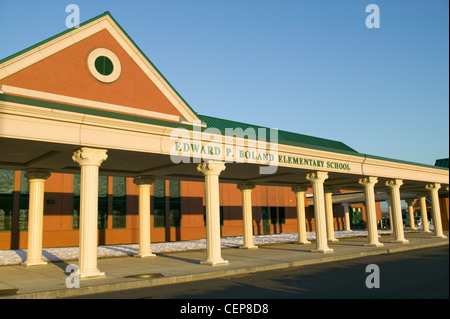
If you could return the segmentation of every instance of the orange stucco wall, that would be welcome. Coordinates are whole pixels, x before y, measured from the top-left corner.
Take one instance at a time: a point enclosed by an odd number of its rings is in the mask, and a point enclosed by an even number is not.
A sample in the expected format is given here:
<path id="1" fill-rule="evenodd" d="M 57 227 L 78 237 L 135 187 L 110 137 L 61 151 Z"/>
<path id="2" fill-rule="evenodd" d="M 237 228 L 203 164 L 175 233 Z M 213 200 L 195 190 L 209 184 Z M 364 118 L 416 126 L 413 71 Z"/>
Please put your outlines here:
<path id="1" fill-rule="evenodd" d="M 43 229 L 43 247 L 52 247 L 78 246 L 79 238 L 79 231 L 73 228 L 73 191 L 74 179 L 72 174 L 66 174 L 53 173 L 45 185 Z M 152 242 L 159 242 L 198 239 L 206 237 L 206 229 L 203 216 L 205 200 L 204 195 L 204 183 L 181 181 L 181 227 L 153 227 L 153 218 L 151 218 L 151 234 Z M 273 234 L 284 232 L 288 233 L 297 232 L 296 207 L 295 195 L 289 187 L 262 186 L 258 184 L 252 192 L 253 218 L 253 230 L 255 235 L 264 234 L 262 215 L 262 207 L 285 207 L 285 223 L 272 224 L 269 216 L 268 225 L 268 233 Z M 138 189 L 131 178 L 127 178 L 127 195 L 126 228 L 120 229 L 112 229 L 112 177 L 109 177 L 108 189 L 109 197 L 108 225 L 106 229 L 98 229 L 98 241 L 99 245 L 137 243 L 139 226 L 138 215 Z M 224 184 L 220 183 L 220 204 L 223 208 L 223 224 L 221 228 L 221 237 L 243 235 L 242 212 L 242 200 L 241 193 L 234 184 Z M 0 231 L 0 249 L 24 249 L 27 245 L 27 230 L 18 231 L 18 221 L 20 186 L 20 171 L 15 171 L 13 216 L 11 231 Z M 334 205 L 334 213 L 335 229 L 344 229 L 344 211 L 342 205 Z M 306 207 L 306 222 L 308 231 L 315 231 L 313 207 Z M 168 205 L 166 205 L 166 221 L 169 214 Z M 168 199 L 168 181 L 166 181 L 166 195 Z"/>
<path id="2" fill-rule="evenodd" d="M 12 86 L 90 100 L 153 111 L 180 116 L 179 112 L 174 107 L 107 31 L 103 30 L 75 44 L 4 79 L 0 83 Z M 116 54 L 120 61 L 122 70 L 118 79 L 112 83 L 103 83 L 95 79 L 89 70 L 86 61 L 90 52 L 97 48 L 107 48 Z"/>

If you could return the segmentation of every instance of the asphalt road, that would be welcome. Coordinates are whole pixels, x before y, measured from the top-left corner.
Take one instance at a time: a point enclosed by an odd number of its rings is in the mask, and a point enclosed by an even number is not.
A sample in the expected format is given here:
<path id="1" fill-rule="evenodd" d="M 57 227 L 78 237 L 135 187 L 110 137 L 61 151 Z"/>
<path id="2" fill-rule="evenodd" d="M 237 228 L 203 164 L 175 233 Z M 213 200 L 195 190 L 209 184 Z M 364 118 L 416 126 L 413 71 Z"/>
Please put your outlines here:
<path id="1" fill-rule="evenodd" d="M 436 247 L 391 254 L 371 256 L 345 261 L 334 262 L 280 270 L 255 273 L 223 278 L 184 283 L 84 296 L 79 298 L 164 299 L 226 299 L 233 302 L 240 299 L 395 299 L 449 299 L 449 250 L 448 246 Z M 376 270 L 366 270 L 367 266 L 372 264 L 378 265 L 378 282 Z M 366 281 L 372 286 L 379 283 L 379 288 L 370 288 L 366 287 Z"/>

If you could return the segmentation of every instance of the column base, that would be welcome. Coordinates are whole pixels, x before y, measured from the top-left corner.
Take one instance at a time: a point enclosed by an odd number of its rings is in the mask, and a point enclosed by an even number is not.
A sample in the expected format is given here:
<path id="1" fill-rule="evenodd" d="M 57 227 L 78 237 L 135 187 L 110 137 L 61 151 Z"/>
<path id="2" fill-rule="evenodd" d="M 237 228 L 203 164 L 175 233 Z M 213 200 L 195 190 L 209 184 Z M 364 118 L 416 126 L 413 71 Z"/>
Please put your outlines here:
<path id="1" fill-rule="evenodd" d="M 325 249 L 317 249 L 310 251 L 313 253 L 333 253 L 334 251 L 333 249 L 327 248 Z"/>
<path id="2" fill-rule="evenodd" d="M 311 242 L 309 241 L 299 241 L 295 243 L 302 245 L 311 244 Z"/>
<path id="3" fill-rule="evenodd" d="M 440 238 L 444 239 L 448 237 L 444 235 L 434 235 L 436 236 L 432 236 L 432 238 Z"/>
<path id="4" fill-rule="evenodd" d="M 48 263 L 42 260 L 26 260 L 25 262 L 21 264 L 21 265 L 25 267 L 36 266 L 46 265 Z"/>
<path id="5" fill-rule="evenodd" d="M 377 242 L 379 243 L 370 243 L 364 244 L 364 246 L 377 247 L 382 247 L 385 245 L 382 243 Z"/>
<path id="6" fill-rule="evenodd" d="M 338 239 L 334 238 L 332 239 L 328 239 L 328 242 L 337 242 L 340 240 Z"/>
<path id="7" fill-rule="evenodd" d="M 396 243 L 409 244 L 409 240 L 403 239 L 398 239 L 400 240 L 396 240 L 392 241 L 392 243 Z"/>
<path id="8" fill-rule="evenodd" d="M 80 279 L 95 279 L 99 278 L 106 277 L 105 273 L 96 268 L 97 269 L 83 270 L 80 269 L 79 272 Z"/>
<path id="9" fill-rule="evenodd" d="M 238 248 L 243 249 L 258 249 L 258 246 L 252 245 L 250 246 L 241 246 Z"/>
<path id="10" fill-rule="evenodd" d="M 431 233 L 433 232 L 429 230 L 427 231 L 421 231 L 424 233 Z"/>
<path id="11" fill-rule="evenodd" d="M 222 266 L 227 265 L 230 263 L 226 260 L 223 260 L 221 257 L 220 259 L 212 260 L 201 261 L 200 264 L 204 265 L 217 266 Z"/>
<path id="12" fill-rule="evenodd" d="M 135 255 L 132 257 L 139 258 L 155 257 L 156 257 L 156 255 L 152 253 L 139 253 Z"/>

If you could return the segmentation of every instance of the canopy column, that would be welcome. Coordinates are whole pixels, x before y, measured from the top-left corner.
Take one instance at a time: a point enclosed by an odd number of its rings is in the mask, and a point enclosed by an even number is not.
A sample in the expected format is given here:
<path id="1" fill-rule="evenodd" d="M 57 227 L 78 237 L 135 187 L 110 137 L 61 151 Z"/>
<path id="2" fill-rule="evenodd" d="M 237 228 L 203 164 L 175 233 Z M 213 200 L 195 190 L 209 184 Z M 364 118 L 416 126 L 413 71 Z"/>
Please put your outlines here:
<path id="1" fill-rule="evenodd" d="M 237 188 L 241 190 L 242 196 L 243 221 L 243 232 L 244 244 L 239 248 L 253 249 L 259 248 L 253 244 L 253 227 L 252 208 L 251 193 L 255 186 L 254 184 L 244 183 L 237 184 Z"/>
<path id="2" fill-rule="evenodd" d="M 26 171 L 25 176 L 29 183 L 29 200 L 28 223 L 28 235 L 27 256 L 27 260 L 21 265 L 26 266 L 44 265 L 46 262 L 42 258 L 43 219 L 44 199 L 44 189 L 46 180 L 50 177 L 51 174 L 49 170 L 45 169 L 31 169 Z"/>
<path id="3" fill-rule="evenodd" d="M 351 231 L 350 220 L 350 203 L 343 203 L 344 208 L 345 224 L 345 231 Z"/>
<path id="4" fill-rule="evenodd" d="M 154 177 L 146 176 L 138 176 L 134 178 L 133 183 L 137 185 L 139 192 L 139 250 L 138 254 L 133 257 L 141 258 L 157 256 L 151 252 L 151 234 L 150 227 L 151 229 L 150 219 L 151 207 L 150 198 L 150 194 L 151 188 L 155 181 Z"/>
<path id="5" fill-rule="evenodd" d="M 417 230 L 416 225 L 415 227 L 414 212 L 413 204 L 415 203 L 415 199 L 408 199 L 406 200 L 405 200 L 408 206 L 408 212 L 410 223 L 410 229 L 413 230 Z"/>
<path id="6" fill-rule="evenodd" d="M 392 209 L 394 232 L 395 240 L 393 241 L 405 244 L 409 243 L 409 241 L 405 239 L 404 235 L 402 215 L 401 209 L 400 186 L 403 185 L 403 181 L 399 179 L 393 179 L 395 180 L 386 181 L 385 185 L 390 188 L 390 196 Z"/>
<path id="7" fill-rule="evenodd" d="M 101 163 L 107 159 L 107 149 L 96 149 L 84 147 L 74 152 L 72 159 L 79 164 L 81 168 L 80 181 L 80 217 L 79 240 L 79 273 L 81 279 L 86 278 L 103 276 L 106 275 L 97 268 L 98 207 L 98 191 L 99 169 Z"/>
<path id="8" fill-rule="evenodd" d="M 364 186 L 365 199 L 368 236 L 369 243 L 366 245 L 372 246 L 381 247 L 384 245 L 379 242 L 378 235 L 376 217 L 376 207 L 374 186 L 379 180 L 375 177 L 367 177 L 359 179 L 359 184 Z"/>
<path id="9" fill-rule="evenodd" d="M 202 264 L 206 264 L 214 266 L 221 265 L 227 265 L 228 261 L 224 260 L 221 256 L 220 224 L 220 213 L 219 190 L 219 176 L 222 171 L 225 170 L 225 163 L 221 162 L 210 161 L 199 164 L 197 168 L 198 171 L 204 174 L 205 178 L 205 191 L 206 213 L 207 260 L 201 262 Z"/>
<path id="10" fill-rule="evenodd" d="M 327 237 L 328 241 L 332 242 L 336 242 L 339 240 L 335 238 L 334 222 L 333 209 L 332 199 L 333 189 L 327 188 L 325 187 L 324 191 L 325 207 L 326 223 L 327 233 Z"/>
<path id="11" fill-rule="evenodd" d="M 427 208 L 426 200 L 426 196 L 427 195 L 423 194 L 419 196 L 420 205 L 421 209 L 421 213 L 422 221 L 423 232 L 429 233 L 431 232 L 429 229 L 429 224 Z"/>
<path id="12" fill-rule="evenodd" d="M 325 210 L 324 191 L 324 187 L 323 183 L 328 177 L 328 173 L 318 171 L 306 175 L 306 179 L 311 182 L 313 190 L 314 211 L 315 215 L 315 222 L 316 244 L 316 249 L 312 252 L 330 253 L 334 251 L 328 247 L 327 238 L 326 221 Z"/>
<path id="13" fill-rule="evenodd" d="M 443 234 L 443 231 L 441 219 L 441 215 L 439 202 L 438 191 L 441 187 L 442 186 L 438 183 L 434 183 L 426 185 L 426 189 L 428 189 L 430 193 L 431 202 L 432 208 L 432 215 L 435 234 L 434 236 L 440 238 L 446 238 L 448 237 Z"/>
<path id="14" fill-rule="evenodd" d="M 305 193 L 307 189 L 307 187 L 298 186 L 294 186 L 291 190 L 295 193 L 296 199 L 297 220 L 298 230 L 298 243 L 301 244 L 308 244 L 312 243 L 307 240 L 306 231 L 305 208 Z"/>

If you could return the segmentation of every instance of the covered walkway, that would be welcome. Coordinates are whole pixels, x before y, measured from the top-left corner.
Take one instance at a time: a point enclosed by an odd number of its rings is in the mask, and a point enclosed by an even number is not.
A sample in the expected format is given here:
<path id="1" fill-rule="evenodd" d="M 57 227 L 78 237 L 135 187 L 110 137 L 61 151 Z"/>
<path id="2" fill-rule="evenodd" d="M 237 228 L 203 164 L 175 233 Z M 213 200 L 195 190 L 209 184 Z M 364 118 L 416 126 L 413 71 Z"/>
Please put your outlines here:
<path id="1" fill-rule="evenodd" d="M 68 273 L 63 272 L 69 264 L 77 264 L 77 261 L 57 262 L 38 267 L 6 266 L 0 268 L 0 298 L 61 298 L 75 296 L 87 296 L 93 293 L 107 292 L 215 278 L 271 270 L 288 268 L 340 260 L 346 260 L 365 256 L 398 252 L 421 248 L 431 247 L 449 244 L 448 238 L 436 238 L 429 234 L 421 232 L 407 232 L 406 235 L 409 245 L 404 245 L 395 241 L 395 235 L 382 235 L 379 240 L 385 246 L 377 247 L 364 245 L 366 241 L 364 237 L 345 238 L 329 244 L 334 254 L 311 254 L 308 247 L 294 242 L 290 243 L 261 245 L 257 250 L 246 250 L 231 248 L 223 249 L 223 257 L 231 262 L 227 265 L 222 267 L 212 267 L 199 264 L 204 258 L 205 251 L 178 252 L 162 254 L 150 259 L 126 257 L 99 259 L 98 266 L 107 274 L 105 278 L 85 280 L 81 281 L 80 288 L 66 288 L 65 284 Z"/>

